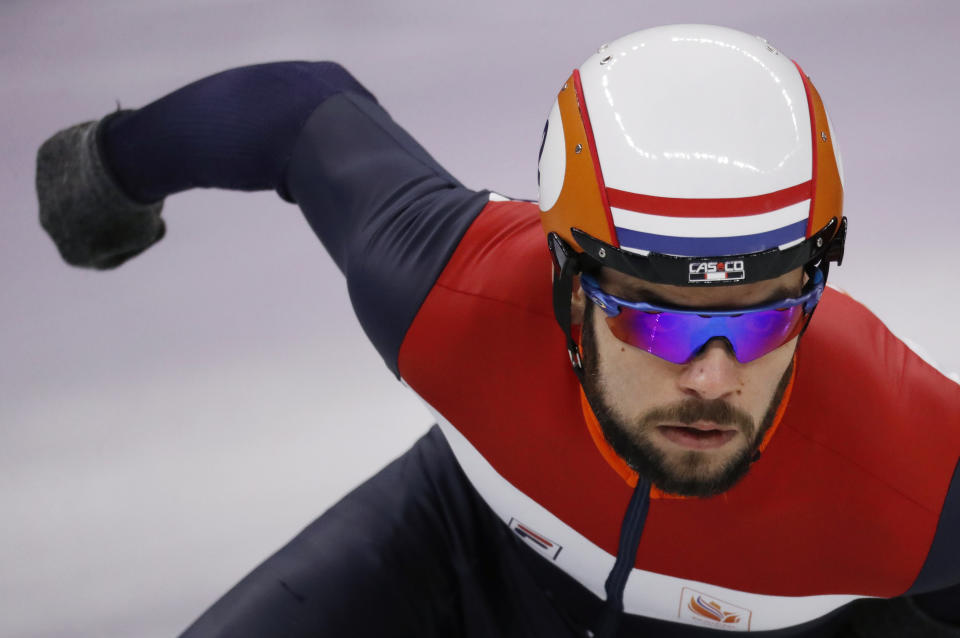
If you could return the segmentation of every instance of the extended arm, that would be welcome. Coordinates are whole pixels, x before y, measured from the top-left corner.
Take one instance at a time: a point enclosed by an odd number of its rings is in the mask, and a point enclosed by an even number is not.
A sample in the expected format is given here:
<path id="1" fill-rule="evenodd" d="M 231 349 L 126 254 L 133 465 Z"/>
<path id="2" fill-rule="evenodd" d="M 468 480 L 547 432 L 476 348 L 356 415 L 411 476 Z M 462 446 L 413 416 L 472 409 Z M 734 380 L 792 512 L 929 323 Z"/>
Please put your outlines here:
<path id="1" fill-rule="evenodd" d="M 198 186 L 248 190 L 276 189 L 286 200 L 298 203 L 310 224 L 347 277 L 351 297 L 362 325 L 390 368 L 397 374 L 397 352 L 408 325 L 460 238 L 487 201 L 487 194 L 466 189 L 443 169 L 381 109 L 372 95 L 341 67 L 333 63 L 285 62 L 238 68 L 204 78 L 135 111 L 124 111 L 62 131 L 45 143 L 38 156 L 37 184 L 42 220 L 68 263 L 108 269 L 139 253 L 161 237 L 160 204 L 170 194 Z"/>

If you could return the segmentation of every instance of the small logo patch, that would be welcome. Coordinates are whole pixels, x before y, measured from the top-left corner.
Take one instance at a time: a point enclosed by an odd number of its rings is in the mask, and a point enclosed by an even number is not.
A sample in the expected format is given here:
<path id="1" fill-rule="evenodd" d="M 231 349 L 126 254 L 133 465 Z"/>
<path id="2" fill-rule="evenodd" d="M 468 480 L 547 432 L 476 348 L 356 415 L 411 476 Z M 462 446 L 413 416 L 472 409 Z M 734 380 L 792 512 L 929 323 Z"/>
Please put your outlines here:
<path id="1" fill-rule="evenodd" d="M 752 614 L 750 610 L 719 600 L 701 592 L 684 587 L 681 593 L 681 599 L 678 617 L 687 621 L 717 629 L 736 631 L 749 631 Z"/>
<path id="2" fill-rule="evenodd" d="M 689 277 L 688 281 L 691 283 L 707 283 L 715 281 L 742 280 L 745 278 L 745 268 L 743 260 L 733 260 L 731 261 L 711 261 L 691 262 L 689 265 Z"/>
<path id="3" fill-rule="evenodd" d="M 511 518 L 509 522 L 510 529 L 527 544 L 548 558 L 555 560 L 563 547 L 551 541 L 541 534 L 534 531 L 529 527 L 520 522 L 516 518 Z"/>

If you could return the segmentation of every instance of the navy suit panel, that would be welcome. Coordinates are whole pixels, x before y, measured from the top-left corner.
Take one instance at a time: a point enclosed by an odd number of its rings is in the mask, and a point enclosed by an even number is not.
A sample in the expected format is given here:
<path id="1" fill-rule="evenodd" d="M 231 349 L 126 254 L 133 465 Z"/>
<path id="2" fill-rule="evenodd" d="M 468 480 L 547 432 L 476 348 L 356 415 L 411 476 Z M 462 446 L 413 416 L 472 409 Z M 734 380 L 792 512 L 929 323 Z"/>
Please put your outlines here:
<path id="1" fill-rule="evenodd" d="M 918 605 L 934 617 L 960 625 L 960 584 L 957 580 L 956 574 L 960 573 L 960 553 L 957 549 L 957 539 L 960 539 L 960 462 L 958 462 L 943 507 L 935 536 L 926 560 L 914 584 L 907 593 L 912 594 L 916 593 L 915 599 Z"/>
<path id="2" fill-rule="evenodd" d="M 434 426 L 414 447 L 344 498 L 241 581 L 187 629 L 181 638 L 317 638 L 321 636 L 396 636 L 426 638 L 562 638 L 577 635 L 561 619 L 557 609 L 524 567 L 529 552 L 470 487 L 439 429 Z"/>

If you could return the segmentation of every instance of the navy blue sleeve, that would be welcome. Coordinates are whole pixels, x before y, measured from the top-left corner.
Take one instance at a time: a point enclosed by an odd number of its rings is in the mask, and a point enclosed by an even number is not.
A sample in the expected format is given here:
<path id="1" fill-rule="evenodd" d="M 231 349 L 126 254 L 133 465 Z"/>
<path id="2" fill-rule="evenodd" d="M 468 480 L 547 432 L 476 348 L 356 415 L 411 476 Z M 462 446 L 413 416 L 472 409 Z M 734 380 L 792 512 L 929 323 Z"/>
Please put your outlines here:
<path id="1" fill-rule="evenodd" d="M 277 62 L 230 69 L 194 82 L 134 111 L 123 111 L 107 120 L 100 142 L 108 163 L 120 184 L 129 195 L 143 202 L 157 201 L 169 195 L 195 187 L 213 187 L 241 190 L 275 190 L 280 184 L 295 141 L 312 111 L 327 98 L 347 90 L 373 100 L 373 96 L 340 65 L 330 62 Z"/>
<path id="2" fill-rule="evenodd" d="M 468 190 L 438 165 L 379 105 L 373 95 L 336 63 L 282 62 L 238 68 L 204 78 L 135 111 L 121 111 L 106 119 L 100 139 L 105 160 L 123 189 L 133 198 L 148 203 L 196 186 L 248 190 L 274 189 L 287 200 L 298 203 L 309 223 L 346 277 L 357 317 L 388 366 L 399 377 L 398 354 L 404 336 L 420 306 L 469 225 L 488 201 L 488 193 Z"/>

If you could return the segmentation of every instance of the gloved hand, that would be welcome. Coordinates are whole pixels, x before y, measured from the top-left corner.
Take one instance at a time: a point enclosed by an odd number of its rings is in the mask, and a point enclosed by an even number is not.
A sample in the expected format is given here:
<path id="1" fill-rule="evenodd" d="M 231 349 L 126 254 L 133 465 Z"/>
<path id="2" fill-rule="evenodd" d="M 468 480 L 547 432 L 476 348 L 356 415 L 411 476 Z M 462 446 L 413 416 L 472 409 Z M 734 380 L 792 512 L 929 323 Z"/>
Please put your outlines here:
<path id="1" fill-rule="evenodd" d="M 849 627 L 841 636 L 846 638 L 960 638 L 960 627 L 952 626 L 932 618 L 917 606 L 909 596 L 889 599 L 863 599 L 851 604 L 849 612 Z"/>
<path id="2" fill-rule="evenodd" d="M 163 237 L 165 226 L 160 214 L 164 202 L 144 203 L 135 201 L 124 192 L 104 162 L 98 139 L 98 131 L 108 117 L 101 120 L 78 124 L 60 131 L 44 142 L 38 151 L 36 178 L 40 223 L 54 241 L 63 259 L 72 265 L 98 269 L 112 269 L 143 251 Z"/>

